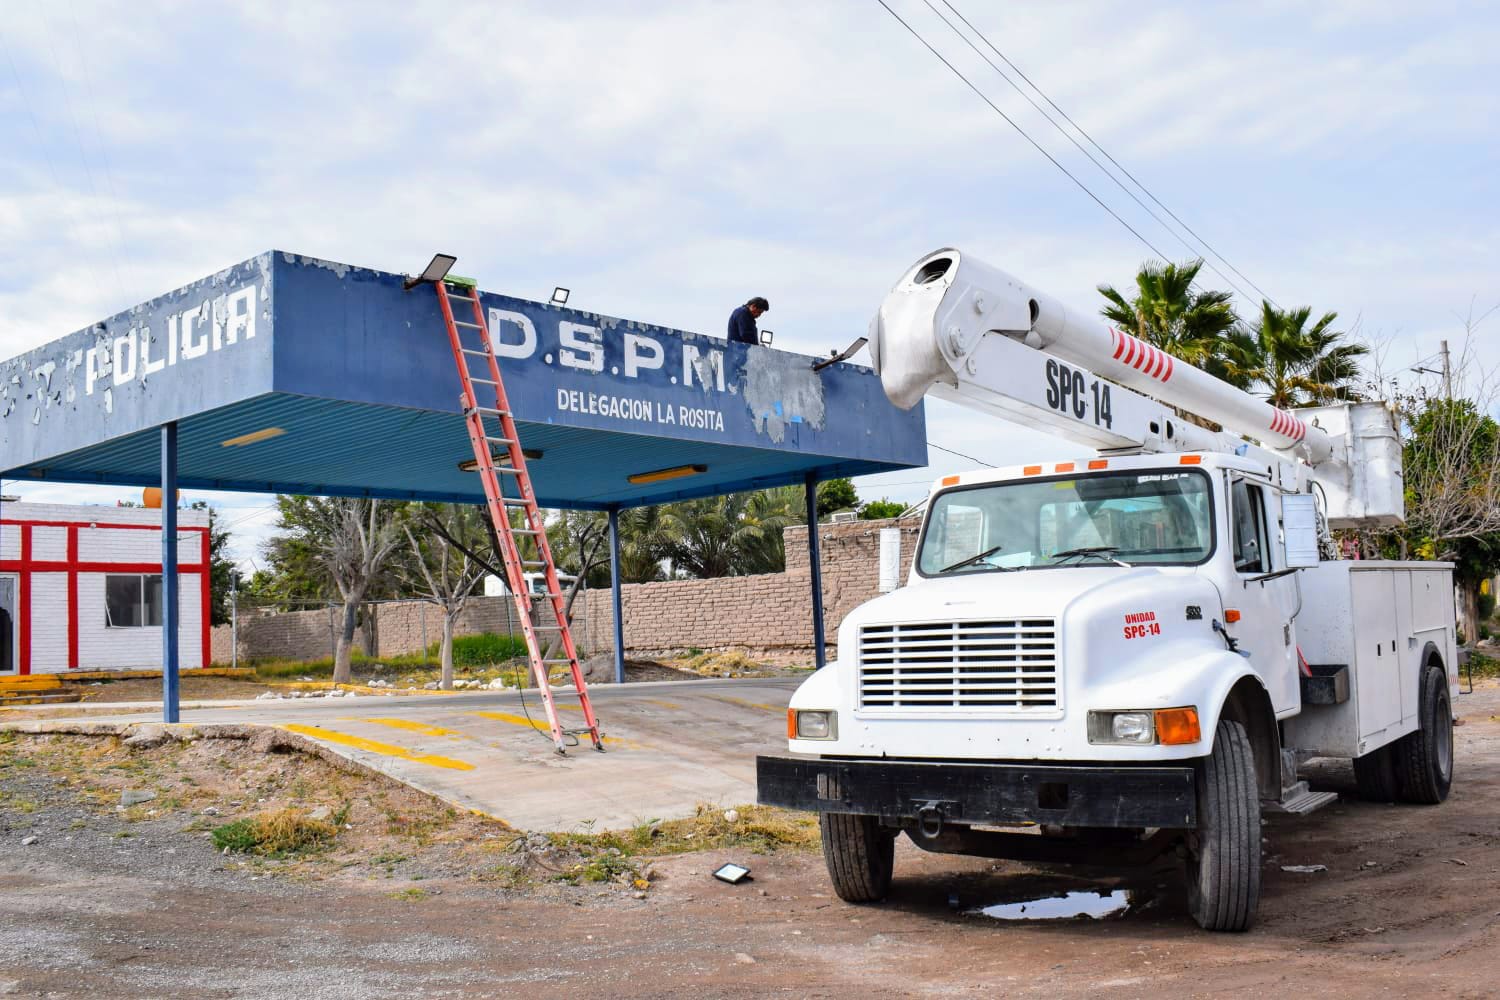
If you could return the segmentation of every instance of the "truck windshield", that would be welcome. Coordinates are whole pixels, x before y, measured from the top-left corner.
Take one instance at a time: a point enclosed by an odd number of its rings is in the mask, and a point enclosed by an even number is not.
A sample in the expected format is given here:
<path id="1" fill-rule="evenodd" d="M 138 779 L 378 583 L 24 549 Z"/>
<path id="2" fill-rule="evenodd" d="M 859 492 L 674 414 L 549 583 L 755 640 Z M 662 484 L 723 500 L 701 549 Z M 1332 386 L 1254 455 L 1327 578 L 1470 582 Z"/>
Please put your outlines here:
<path id="1" fill-rule="evenodd" d="M 1072 478 L 1033 479 L 960 488 L 937 495 L 931 507 L 918 556 L 918 572 L 924 576 L 953 575 L 976 572 L 1105 565 L 1173 564 L 1190 565 L 1205 562 L 1213 548 L 1209 478 L 1200 471 L 1110 472 Z"/>

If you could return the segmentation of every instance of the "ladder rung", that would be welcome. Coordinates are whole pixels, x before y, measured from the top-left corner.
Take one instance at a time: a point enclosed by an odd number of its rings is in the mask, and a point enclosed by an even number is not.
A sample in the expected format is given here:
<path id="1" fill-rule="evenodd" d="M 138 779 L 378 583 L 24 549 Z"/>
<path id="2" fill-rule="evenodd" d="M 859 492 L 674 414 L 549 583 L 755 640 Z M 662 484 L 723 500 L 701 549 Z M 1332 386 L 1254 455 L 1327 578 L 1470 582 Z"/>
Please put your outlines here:
<path id="1" fill-rule="evenodd" d="M 548 565 L 545 561 L 524 560 L 520 561 L 523 566 L 534 567 L 544 567 Z"/>
<path id="2" fill-rule="evenodd" d="M 455 319 L 453 323 L 457 326 L 465 327 L 473 329 L 483 329 L 482 325 L 461 320 Z"/>
<path id="3" fill-rule="evenodd" d="M 501 437 L 486 436 L 485 441 L 492 443 L 498 443 L 508 445 L 515 443 L 512 439 Z"/>
<path id="4" fill-rule="evenodd" d="M 488 351 L 475 350 L 467 348 L 459 348 L 462 354 L 481 357 L 486 359 L 490 356 Z"/>
<path id="5" fill-rule="evenodd" d="M 527 507 L 530 505 L 528 501 L 517 498 L 501 497 L 498 501 L 507 506 L 518 507 Z"/>
<path id="6" fill-rule="evenodd" d="M 510 411 L 490 407 L 476 406 L 473 411 L 481 413 L 499 416 L 510 416 Z"/>
<path id="7" fill-rule="evenodd" d="M 498 386 L 499 383 L 494 380 L 485 379 L 469 375 L 470 382 L 489 385 L 492 386 Z"/>
<path id="8" fill-rule="evenodd" d="M 593 735 L 593 729 L 590 727 L 581 727 L 583 728 L 568 729 L 560 730 L 565 735 L 581 735 L 586 734 Z"/>
<path id="9" fill-rule="evenodd" d="M 533 529 L 522 529 L 513 527 L 509 529 L 512 534 L 525 535 L 537 535 L 542 533 Z"/>
<path id="10" fill-rule="evenodd" d="M 533 631 L 562 631 L 561 627 L 555 625 L 551 626 L 539 625 L 535 625 L 531 627 Z"/>
<path id="11" fill-rule="evenodd" d="M 563 658 L 561 659 L 543 659 L 539 662 L 546 664 L 569 663 L 574 662 L 568 658 Z"/>

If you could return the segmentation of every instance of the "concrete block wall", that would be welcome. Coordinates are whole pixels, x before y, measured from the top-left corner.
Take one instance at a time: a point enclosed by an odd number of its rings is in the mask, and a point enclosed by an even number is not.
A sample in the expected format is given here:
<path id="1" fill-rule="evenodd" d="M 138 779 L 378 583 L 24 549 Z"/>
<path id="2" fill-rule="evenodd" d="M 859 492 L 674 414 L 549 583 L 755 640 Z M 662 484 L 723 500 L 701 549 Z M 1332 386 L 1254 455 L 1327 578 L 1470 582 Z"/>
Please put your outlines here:
<path id="1" fill-rule="evenodd" d="M 809 563 L 805 525 L 785 528 L 787 567 L 784 573 L 702 580 L 684 580 L 625 585 L 622 589 L 626 650 L 633 655 L 655 655 L 695 648 L 707 650 L 734 648 L 785 658 L 811 656 L 812 638 Z M 895 527 L 901 531 L 901 581 L 910 570 L 919 523 L 885 520 L 820 525 L 826 637 L 832 653 L 841 620 L 858 605 L 878 595 L 880 528 Z M 314 659 L 331 655 L 329 624 L 339 613 L 320 610 L 241 619 L 240 657 Z M 441 636 L 441 610 L 421 601 L 377 605 L 378 655 L 394 655 L 419 650 L 424 615 L 429 645 Z M 608 590 L 588 590 L 579 595 L 574 614 L 574 634 L 581 653 L 600 653 L 613 649 L 613 617 Z M 457 634 L 518 632 L 510 598 L 473 598 L 458 621 Z M 231 649 L 227 625 L 213 631 L 214 662 L 227 663 Z M 549 605 L 539 604 L 538 624 L 553 624 Z M 357 647 L 363 650 L 363 629 L 355 635 Z"/>

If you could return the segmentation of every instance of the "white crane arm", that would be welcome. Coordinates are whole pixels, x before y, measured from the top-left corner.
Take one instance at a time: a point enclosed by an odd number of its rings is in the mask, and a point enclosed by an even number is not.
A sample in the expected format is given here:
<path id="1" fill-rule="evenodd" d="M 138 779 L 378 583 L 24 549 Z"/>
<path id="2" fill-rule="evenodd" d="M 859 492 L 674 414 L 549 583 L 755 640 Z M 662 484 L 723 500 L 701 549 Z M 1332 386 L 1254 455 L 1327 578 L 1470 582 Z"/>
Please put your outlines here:
<path id="1" fill-rule="evenodd" d="M 1237 434 L 1257 440 L 1285 461 L 1301 461 L 1327 489 L 1334 526 L 1399 522 L 1402 518 L 1399 442 L 1383 404 L 1343 404 L 1306 411 L 1307 418 L 1274 406 L 1081 311 L 1072 309 L 1008 274 L 953 249 L 941 249 L 917 261 L 889 293 L 871 323 L 870 350 L 887 395 L 896 405 L 909 408 L 928 393 L 1026 425 L 1043 427 L 1101 450 L 1246 452 L 1247 444 Z M 1210 432 L 1178 417 L 1172 406 L 1221 424 L 1228 433 Z M 1366 463 L 1379 472 L 1373 477 L 1360 469 Z"/>

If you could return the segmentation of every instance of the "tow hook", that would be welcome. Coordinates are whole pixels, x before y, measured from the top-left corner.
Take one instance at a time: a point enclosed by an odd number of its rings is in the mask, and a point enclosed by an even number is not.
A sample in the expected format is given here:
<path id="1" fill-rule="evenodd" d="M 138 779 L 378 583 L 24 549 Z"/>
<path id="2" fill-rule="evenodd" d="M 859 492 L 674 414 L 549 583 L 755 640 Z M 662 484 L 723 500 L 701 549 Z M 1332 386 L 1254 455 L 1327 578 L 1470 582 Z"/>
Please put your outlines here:
<path id="1" fill-rule="evenodd" d="M 916 803 L 917 832 L 925 839 L 935 839 L 940 836 L 944 824 L 946 807 L 955 806 L 956 803 L 939 800 L 929 800 Z"/>

